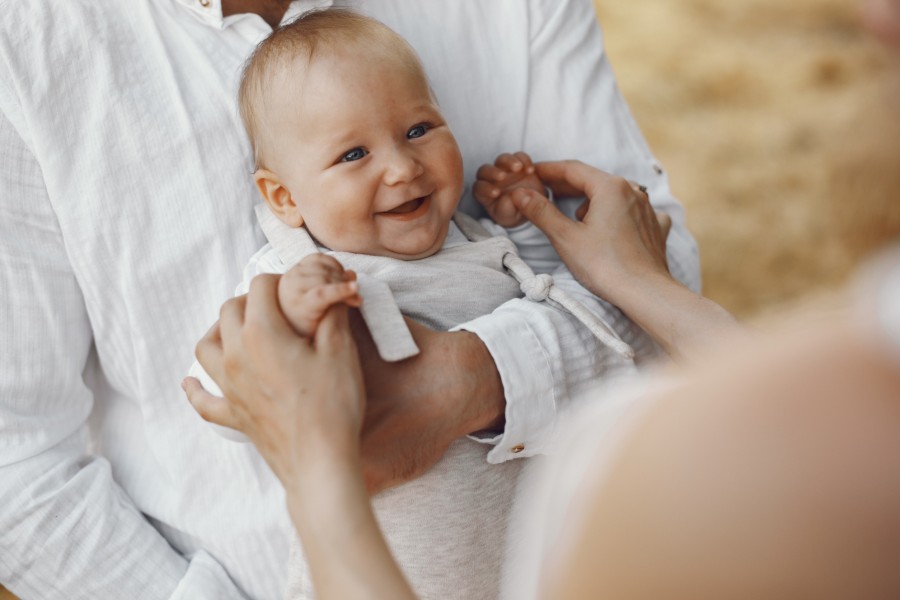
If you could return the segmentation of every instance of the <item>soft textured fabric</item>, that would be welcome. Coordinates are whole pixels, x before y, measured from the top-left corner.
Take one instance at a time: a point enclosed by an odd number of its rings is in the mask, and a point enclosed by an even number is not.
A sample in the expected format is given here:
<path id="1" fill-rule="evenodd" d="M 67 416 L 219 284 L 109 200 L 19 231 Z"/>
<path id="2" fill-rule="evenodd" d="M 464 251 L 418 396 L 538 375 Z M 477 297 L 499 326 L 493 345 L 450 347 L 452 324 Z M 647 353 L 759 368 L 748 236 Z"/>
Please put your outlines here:
<path id="1" fill-rule="evenodd" d="M 392 552 L 418 595 L 423 598 L 473 600 L 499 597 L 507 523 L 515 497 L 516 483 L 523 461 L 510 461 L 498 466 L 487 463 L 485 446 L 467 438 L 454 441 L 445 456 L 429 471 L 416 480 L 373 497 L 373 509 Z M 354 270 L 362 280 L 374 279 L 387 285 L 396 303 L 391 306 L 435 329 L 446 330 L 492 311 L 509 300 L 522 297 L 521 283 L 507 271 L 509 255 L 518 256 L 514 242 L 504 235 L 491 235 L 482 225 L 463 214 L 457 215 L 442 249 L 434 255 L 413 261 L 335 251 L 317 246 L 304 228 L 288 228 L 263 206 L 257 211 L 269 242 L 254 263 L 268 265 L 273 272 L 283 273 L 311 253 L 322 252 L 336 258 L 345 268 Z M 612 378 L 634 371 L 634 363 L 599 338 L 583 352 L 605 359 L 595 362 L 595 378 Z M 294 600 L 314 598 L 312 582 L 299 542 L 295 540 L 289 564 L 287 598 Z M 531 302 L 532 319 L 546 311 L 568 312 L 545 301 Z M 238 290 L 246 289 L 257 272 L 248 266 Z M 522 227 L 512 235 L 528 236 L 528 230 Z M 600 313 L 603 309 L 598 300 L 589 305 Z M 383 342 L 390 352 L 392 337 Z M 522 261 L 522 267 L 533 277 L 530 268 Z M 363 306 L 371 300 L 363 294 Z M 373 307 L 374 317 L 380 308 Z"/>
<path id="2" fill-rule="evenodd" d="M 392 363 L 418 354 L 418 348 L 402 319 L 392 289 L 402 290 L 410 294 L 404 305 L 406 312 L 432 328 L 443 329 L 461 323 L 481 314 L 486 314 L 502 303 L 495 301 L 497 293 L 505 301 L 522 295 L 534 302 L 551 302 L 569 312 L 609 348 L 629 359 L 634 357 L 633 350 L 621 341 L 610 326 L 563 290 L 554 285 L 552 274 L 537 273 L 519 255 L 518 249 L 505 230 L 501 236 L 493 236 L 484 225 L 464 213 L 456 213 L 450 225 L 455 233 L 485 249 L 477 269 L 468 272 L 466 256 L 452 245 L 431 256 L 409 263 L 393 258 L 337 252 L 318 247 L 306 228 L 292 228 L 282 222 L 262 203 L 255 208 L 262 229 L 283 265 L 292 266 L 308 255 L 321 251 L 336 257 L 340 262 L 355 265 L 351 268 L 358 274 L 359 293 L 363 300 L 360 311 L 382 359 Z M 506 293 L 511 281 L 502 281 L 497 290 L 492 289 L 494 281 L 480 279 L 482 266 L 489 266 L 493 277 L 497 271 L 513 277 L 519 289 L 513 294 Z M 557 256 L 557 268 L 565 269 L 546 237 L 543 255 Z M 424 298 L 439 298 L 444 304 L 433 311 Z M 512 234 L 530 238 L 528 228 L 518 228 Z M 429 288 L 421 300 L 415 297 L 417 286 Z M 478 254 L 478 250 L 466 247 L 464 252 Z M 383 281 L 388 273 L 393 286 Z M 246 278 L 240 288 L 250 288 Z M 398 280 L 394 272 L 403 273 Z M 480 314 L 475 306 L 484 307 Z M 443 322 L 433 314 L 443 317 Z"/>
<path id="3" fill-rule="evenodd" d="M 95 0 L 0 0 L 0 417 L 0 581 L 23 598 L 240 598 L 278 598 L 283 590 L 290 527 L 280 486 L 251 446 L 231 443 L 214 434 L 189 406 L 179 386 L 196 344 L 240 279 L 241 267 L 264 241 L 253 220 L 252 157 L 235 108 L 240 65 L 270 29 L 256 14 L 222 18 L 220 0 Z M 698 284 L 697 256 L 680 208 L 619 95 L 589 0 L 364 0 L 363 9 L 395 29 L 419 51 L 464 156 L 466 179 L 470 184 L 478 166 L 505 151 L 525 149 L 536 159 L 577 158 L 647 185 L 655 205 L 674 216 L 669 256 L 674 273 L 695 289 Z M 552 314 L 522 325 L 523 300 L 517 300 L 465 326 L 483 338 L 498 365 L 508 397 L 505 431 L 487 455 L 498 463 L 544 451 L 557 418 L 595 359 L 559 350 L 560 340 L 591 335 Z M 293 3 L 291 14 L 317 2 Z"/>

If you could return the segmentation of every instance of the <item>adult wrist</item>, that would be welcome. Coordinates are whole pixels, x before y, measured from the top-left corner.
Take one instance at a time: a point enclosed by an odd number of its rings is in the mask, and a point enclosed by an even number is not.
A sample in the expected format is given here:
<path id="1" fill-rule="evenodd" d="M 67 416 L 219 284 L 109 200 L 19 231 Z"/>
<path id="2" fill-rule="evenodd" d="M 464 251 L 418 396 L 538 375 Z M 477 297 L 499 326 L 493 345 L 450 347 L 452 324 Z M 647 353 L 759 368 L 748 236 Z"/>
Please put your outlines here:
<path id="1" fill-rule="evenodd" d="M 319 485 L 332 477 L 335 473 L 361 471 L 360 443 L 358 434 L 351 437 L 338 435 L 333 431 L 320 431 L 305 436 L 301 439 L 290 440 L 272 451 L 277 462 L 269 461 L 273 469 L 285 488 L 299 490 Z"/>
<path id="2" fill-rule="evenodd" d="M 505 411 L 506 405 L 503 387 L 499 372 L 491 355 L 486 346 L 476 334 L 464 330 L 453 334 L 460 336 L 459 352 L 456 353 L 459 386 L 455 395 L 462 400 L 465 410 L 460 421 L 460 436 L 486 430 L 501 430 L 505 420 Z"/>

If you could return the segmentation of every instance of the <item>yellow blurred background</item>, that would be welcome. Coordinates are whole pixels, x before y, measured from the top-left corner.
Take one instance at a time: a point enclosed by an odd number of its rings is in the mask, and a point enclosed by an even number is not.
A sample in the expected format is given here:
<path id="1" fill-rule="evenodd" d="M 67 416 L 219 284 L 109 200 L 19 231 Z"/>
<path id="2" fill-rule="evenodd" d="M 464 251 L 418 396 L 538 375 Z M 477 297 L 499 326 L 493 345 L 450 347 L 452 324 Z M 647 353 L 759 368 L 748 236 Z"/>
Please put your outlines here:
<path id="1" fill-rule="evenodd" d="M 893 59 L 860 28 L 857 0 L 595 0 L 609 55 L 623 91 L 649 143 L 669 173 L 674 192 L 687 208 L 688 224 L 700 245 L 705 293 L 741 317 L 754 317 L 843 283 L 854 265 L 872 248 L 900 232 L 900 139 L 898 93 L 890 75 Z"/>
<path id="2" fill-rule="evenodd" d="M 650 144 L 669 172 L 674 191 L 688 209 L 688 222 L 700 245 L 706 294 L 740 316 L 751 318 L 840 285 L 860 259 L 875 247 L 900 234 L 900 101 L 897 83 L 889 75 L 893 60 L 861 31 L 856 0 L 595 0 L 610 56 L 625 95 Z M 0 587 L 0 600 L 15 598 Z"/>

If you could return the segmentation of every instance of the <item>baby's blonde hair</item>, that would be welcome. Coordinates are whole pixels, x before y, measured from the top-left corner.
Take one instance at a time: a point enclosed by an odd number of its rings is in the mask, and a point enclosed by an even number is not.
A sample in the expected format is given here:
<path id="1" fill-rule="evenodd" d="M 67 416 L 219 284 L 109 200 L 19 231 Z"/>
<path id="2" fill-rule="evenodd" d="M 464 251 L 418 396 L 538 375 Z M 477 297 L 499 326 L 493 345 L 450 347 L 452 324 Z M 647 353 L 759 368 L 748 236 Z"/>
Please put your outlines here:
<path id="1" fill-rule="evenodd" d="M 306 58 L 306 67 L 313 63 L 319 53 L 339 47 L 345 48 L 354 44 L 367 54 L 398 61 L 402 67 L 411 69 L 427 81 L 423 68 L 415 52 L 404 39 L 379 21 L 347 9 L 331 8 L 307 12 L 294 20 L 275 29 L 272 34 L 260 43 L 245 63 L 239 88 L 238 101 L 241 118 L 250 140 L 256 169 L 264 166 L 265 153 L 261 139 L 262 124 L 265 118 L 265 98 L 290 74 L 298 59 Z"/>

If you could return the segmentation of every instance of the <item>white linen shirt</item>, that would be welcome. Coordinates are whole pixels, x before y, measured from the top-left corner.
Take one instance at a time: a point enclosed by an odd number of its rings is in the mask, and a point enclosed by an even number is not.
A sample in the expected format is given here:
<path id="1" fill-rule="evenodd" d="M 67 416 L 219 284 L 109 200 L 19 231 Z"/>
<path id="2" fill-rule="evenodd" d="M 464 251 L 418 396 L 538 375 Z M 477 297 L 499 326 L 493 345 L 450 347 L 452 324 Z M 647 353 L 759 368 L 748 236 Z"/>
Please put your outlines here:
<path id="1" fill-rule="evenodd" d="M 237 78 L 243 60 L 270 29 L 256 14 L 222 18 L 220 0 L 0 0 L 0 427 L 0 581 L 23 598 L 205 599 L 276 598 L 282 593 L 289 527 L 282 489 L 252 446 L 233 444 L 216 436 L 191 409 L 179 387 L 195 345 L 240 277 L 240 268 L 264 241 L 253 220 L 252 158 L 235 109 Z M 674 272 L 695 290 L 699 284 L 696 250 L 663 173 L 648 150 L 616 88 L 589 0 L 364 0 L 361 7 L 399 32 L 419 51 L 464 155 L 466 179 L 470 184 L 478 166 L 504 151 L 525 149 L 537 160 L 574 157 L 648 185 L 654 203 L 674 217 L 668 255 Z M 467 326 L 484 340 L 496 362 L 507 394 L 506 428 L 488 457 L 493 463 L 542 451 L 571 390 L 582 384 L 587 357 L 564 351 L 558 339 L 590 334 L 561 320 L 534 318 L 526 301 L 514 301 Z M 291 5 L 289 17 L 312 5 L 329 3 L 305 0 Z"/>

